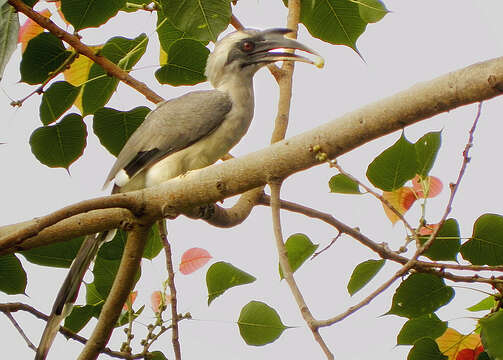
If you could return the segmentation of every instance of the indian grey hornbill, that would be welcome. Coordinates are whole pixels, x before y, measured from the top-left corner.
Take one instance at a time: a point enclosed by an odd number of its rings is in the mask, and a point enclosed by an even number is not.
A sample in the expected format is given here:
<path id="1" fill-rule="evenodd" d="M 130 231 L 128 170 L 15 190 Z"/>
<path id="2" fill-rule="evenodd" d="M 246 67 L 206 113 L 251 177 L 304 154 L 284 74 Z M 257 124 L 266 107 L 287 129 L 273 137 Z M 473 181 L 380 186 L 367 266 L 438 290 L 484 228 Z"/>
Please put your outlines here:
<path id="1" fill-rule="evenodd" d="M 224 156 L 245 134 L 252 120 L 254 109 L 253 76 L 262 67 L 273 62 L 286 60 L 307 62 L 323 67 L 323 59 L 312 50 L 297 41 L 283 37 L 292 31 L 281 27 L 262 31 L 247 29 L 231 33 L 216 43 L 214 50 L 208 57 L 205 73 L 214 90 L 191 92 L 182 96 L 162 103 L 154 110 L 148 114 L 144 121 L 130 137 L 119 154 L 106 179 L 104 187 L 113 181 L 114 187 L 112 193 L 132 191 L 156 185 L 190 171 L 208 166 Z M 102 243 L 111 238 L 115 232 L 114 230 L 86 237 L 57 296 L 49 319 L 41 339 L 35 359 L 40 360 L 45 359 L 62 320 L 70 313 L 86 271 Z M 298 55 L 278 49 L 298 49 L 315 55 L 315 61 Z"/>

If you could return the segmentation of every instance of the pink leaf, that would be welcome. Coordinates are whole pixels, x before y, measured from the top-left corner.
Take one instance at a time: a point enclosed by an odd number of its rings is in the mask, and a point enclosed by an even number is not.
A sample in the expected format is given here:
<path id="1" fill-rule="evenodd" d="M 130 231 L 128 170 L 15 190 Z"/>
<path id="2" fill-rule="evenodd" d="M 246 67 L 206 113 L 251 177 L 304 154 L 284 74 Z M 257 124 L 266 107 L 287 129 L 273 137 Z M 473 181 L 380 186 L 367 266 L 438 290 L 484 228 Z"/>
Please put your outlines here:
<path id="1" fill-rule="evenodd" d="M 439 178 L 432 176 L 428 176 L 424 178 L 420 178 L 418 175 L 412 180 L 413 188 L 419 198 L 432 198 L 438 195 L 442 190 L 443 186 L 442 182 Z M 426 192 L 427 196 L 424 195 Z"/>
<path id="2" fill-rule="evenodd" d="M 179 268 L 180 272 L 185 275 L 191 274 L 203 266 L 212 258 L 208 251 L 204 249 L 200 248 L 191 248 L 185 252 L 182 256 L 181 262 Z"/>
<path id="3" fill-rule="evenodd" d="M 160 311 L 160 307 L 163 300 L 162 301 L 163 296 L 161 291 L 156 291 L 151 294 L 151 306 L 153 310 L 155 313 L 159 313 Z"/>
<path id="4" fill-rule="evenodd" d="M 123 306 L 123 311 L 127 311 L 132 308 L 132 305 L 137 297 L 138 291 L 134 291 L 130 293 L 126 301 Z"/>

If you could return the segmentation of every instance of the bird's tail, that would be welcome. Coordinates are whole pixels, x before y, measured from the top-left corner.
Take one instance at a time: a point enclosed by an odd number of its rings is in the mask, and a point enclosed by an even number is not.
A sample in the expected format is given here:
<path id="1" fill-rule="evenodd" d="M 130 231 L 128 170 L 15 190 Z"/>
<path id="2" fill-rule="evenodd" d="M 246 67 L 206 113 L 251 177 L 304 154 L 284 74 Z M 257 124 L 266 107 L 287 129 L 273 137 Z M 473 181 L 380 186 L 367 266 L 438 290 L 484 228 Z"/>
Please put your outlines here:
<path id="1" fill-rule="evenodd" d="M 71 311 L 78 294 L 82 280 L 91 262 L 95 257 L 101 244 L 113 237 L 116 231 L 106 231 L 101 233 L 87 236 L 82 244 L 58 293 L 50 315 L 43 333 L 35 356 L 35 360 L 42 360 L 46 359 L 47 354 L 59 329 L 60 324 L 63 320 Z"/>

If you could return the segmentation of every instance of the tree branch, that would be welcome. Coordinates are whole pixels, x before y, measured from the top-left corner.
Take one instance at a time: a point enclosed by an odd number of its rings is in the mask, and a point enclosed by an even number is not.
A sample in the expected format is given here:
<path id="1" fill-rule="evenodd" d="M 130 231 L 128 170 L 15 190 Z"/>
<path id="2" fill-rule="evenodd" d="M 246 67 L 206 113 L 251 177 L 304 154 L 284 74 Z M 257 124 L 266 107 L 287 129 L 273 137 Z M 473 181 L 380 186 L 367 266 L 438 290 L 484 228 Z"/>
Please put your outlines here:
<path id="1" fill-rule="evenodd" d="M 158 186 L 127 194 L 131 196 L 137 196 L 146 206 L 144 210 L 154 221 L 163 217 L 168 206 L 181 212 L 202 205 L 216 202 L 225 198 L 265 185 L 269 179 L 283 179 L 295 173 L 320 164 L 310 149 L 316 144 L 329 159 L 337 157 L 374 139 L 437 114 L 462 106 L 500 95 L 503 90 L 503 57 L 476 64 L 423 83 L 350 113 L 319 127 L 238 159 L 233 159 L 196 171 L 188 173 L 183 179 L 173 179 Z M 3 253 L 13 252 L 25 243 L 10 247 L 4 245 L 7 229 L 0 227 L 0 247 Z M 120 216 L 116 213 L 111 212 L 111 216 Z M 98 217 L 101 211 L 93 215 Z M 75 229 L 66 229 L 75 233 Z"/>
<path id="2" fill-rule="evenodd" d="M 280 212 L 280 193 L 281 183 L 277 182 L 271 182 L 269 185 L 271 189 L 271 206 L 273 223 L 274 237 L 275 237 L 279 261 L 283 275 L 298 306 L 302 316 L 313 334 L 314 338 L 319 344 L 327 359 L 334 359 L 334 355 L 333 355 L 321 336 L 318 331 L 317 323 L 308 307 L 298 286 L 293 276 L 293 272 L 289 263 L 287 251 L 285 247 L 281 229 Z"/>
<path id="3" fill-rule="evenodd" d="M 147 99 L 155 103 L 163 102 L 163 98 L 158 95 L 153 91 L 144 83 L 137 80 L 131 76 L 126 72 L 106 58 L 99 55 L 89 47 L 82 43 L 77 35 L 72 35 L 56 25 L 54 22 L 35 11 L 21 0 L 8 0 L 8 3 L 12 6 L 19 12 L 24 14 L 39 25 L 70 45 L 79 53 L 87 57 L 99 65 L 111 76 L 115 77 L 144 95 Z"/>
<path id="4" fill-rule="evenodd" d="M 144 248 L 151 224 L 135 224 L 132 230 L 128 233 L 128 237 L 123 254 L 119 269 L 109 294 L 102 309 L 96 326 L 92 334 L 78 358 L 80 360 L 96 359 L 99 354 L 105 347 L 111 335 L 115 325 L 120 315 L 122 307 L 133 288 L 135 276 L 139 268 Z"/>

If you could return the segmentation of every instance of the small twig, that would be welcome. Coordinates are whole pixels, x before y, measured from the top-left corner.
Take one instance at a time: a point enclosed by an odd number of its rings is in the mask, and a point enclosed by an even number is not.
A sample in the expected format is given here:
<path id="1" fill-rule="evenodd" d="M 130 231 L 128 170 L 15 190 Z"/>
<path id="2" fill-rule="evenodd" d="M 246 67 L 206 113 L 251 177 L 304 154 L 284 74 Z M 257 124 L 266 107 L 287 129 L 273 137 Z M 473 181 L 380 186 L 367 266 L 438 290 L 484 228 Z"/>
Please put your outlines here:
<path id="1" fill-rule="evenodd" d="M 0 304 L 0 312 L 7 313 L 15 312 L 20 311 L 25 311 L 29 313 L 42 320 L 47 321 L 49 317 L 43 313 L 37 310 L 31 306 L 27 304 L 19 303 L 7 303 L 3 304 Z M 58 331 L 68 339 L 72 339 L 83 344 L 87 343 L 87 339 L 73 332 L 62 326 Z M 107 347 L 103 349 L 102 353 L 109 355 L 110 357 L 126 359 L 138 359 L 142 356 L 133 355 L 132 357 L 125 353 L 121 352 L 114 351 Z"/>
<path id="2" fill-rule="evenodd" d="M 171 318 L 172 340 L 172 344 L 176 360 L 181 360 L 181 350 L 179 340 L 179 330 L 178 326 L 179 318 L 177 310 L 177 293 L 175 283 L 175 276 L 172 258 L 171 244 L 169 243 L 167 229 L 165 220 L 161 220 L 159 223 L 159 229 L 161 236 L 162 241 L 164 248 L 166 259 L 166 266 L 168 273 L 168 278 L 167 280 L 170 291 Z"/>
<path id="3" fill-rule="evenodd" d="M 369 193 L 375 197 L 383 204 L 393 212 L 404 224 L 411 234 L 412 237 L 417 240 L 417 233 L 400 212 L 387 200 L 382 196 L 350 174 L 343 170 L 341 166 L 336 162 L 338 161 L 334 160 L 330 162 L 330 167 L 335 167 L 339 172 L 355 182 Z"/>
<path id="4" fill-rule="evenodd" d="M 316 252 L 312 255 L 311 260 L 313 259 L 330 248 L 341 236 L 342 234 L 343 233 L 339 231 L 339 233 L 334 237 L 330 243 L 321 250 L 317 252 Z"/>
<path id="5" fill-rule="evenodd" d="M 4 312 L 4 313 L 6 316 L 11 322 L 16 329 L 27 344 L 29 348 L 36 352 L 37 351 L 37 347 L 32 343 L 26 335 L 23 330 L 14 318 L 10 312 Z"/>

